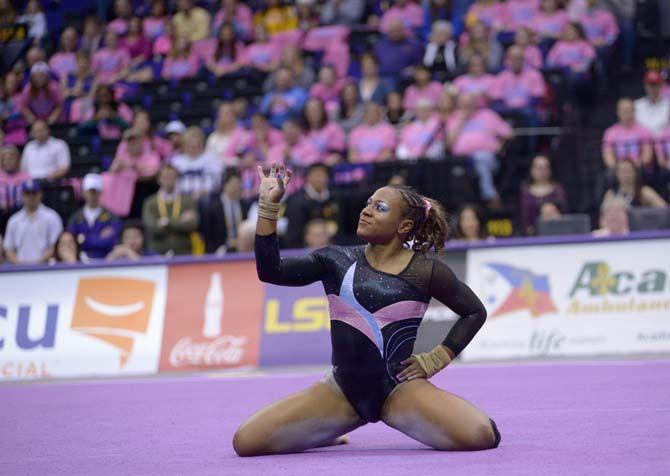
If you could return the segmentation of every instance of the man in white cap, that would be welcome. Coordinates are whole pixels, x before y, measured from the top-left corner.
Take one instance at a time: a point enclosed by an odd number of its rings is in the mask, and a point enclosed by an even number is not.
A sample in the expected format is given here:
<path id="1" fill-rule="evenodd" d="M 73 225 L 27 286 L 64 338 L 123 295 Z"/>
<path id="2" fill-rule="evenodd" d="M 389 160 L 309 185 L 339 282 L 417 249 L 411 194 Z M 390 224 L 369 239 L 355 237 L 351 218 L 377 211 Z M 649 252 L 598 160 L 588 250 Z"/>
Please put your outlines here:
<path id="1" fill-rule="evenodd" d="M 179 154 L 182 150 L 182 136 L 186 129 L 185 125 L 181 121 L 177 120 L 173 120 L 168 122 L 164 129 L 167 138 L 170 142 L 172 146 L 172 155 Z"/>
<path id="2" fill-rule="evenodd" d="M 77 239 L 82 252 L 92 259 L 103 259 L 112 250 L 118 239 L 121 227 L 121 221 L 110 212 L 101 206 L 100 198 L 103 187 L 103 179 L 101 175 L 94 173 L 89 173 L 84 178 L 82 186 L 85 202 L 85 206 L 73 214 L 68 223 L 67 228 Z"/>
<path id="3" fill-rule="evenodd" d="M 4 240 L 4 245 L 7 261 L 13 264 L 45 263 L 53 256 L 55 243 L 63 228 L 61 219 L 55 211 L 41 203 L 42 193 L 39 181 L 30 180 L 22 184 L 23 202 L 23 208 L 16 213 L 9 219 Z"/>

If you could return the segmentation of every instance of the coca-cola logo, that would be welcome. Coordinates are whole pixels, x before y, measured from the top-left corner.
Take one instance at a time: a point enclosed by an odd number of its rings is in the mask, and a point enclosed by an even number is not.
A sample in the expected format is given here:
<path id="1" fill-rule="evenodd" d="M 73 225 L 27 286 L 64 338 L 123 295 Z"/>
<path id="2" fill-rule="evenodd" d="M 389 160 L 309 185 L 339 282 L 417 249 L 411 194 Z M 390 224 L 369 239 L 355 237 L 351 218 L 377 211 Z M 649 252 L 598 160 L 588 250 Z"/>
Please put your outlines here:
<path id="1" fill-rule="evenodd" d="M 170 353 L 170 363 L 173 367 L 192 366 L 222 366 L 239 364 L 242 359 L 244 352 L 244 348 L 247 342 L 247 337 L 241 336 L 233 336 L 225 335 L 212 340 L 201 342 L 195 342 L 189 337 L 185 337 L 181 339 L 175 344 Z"/>

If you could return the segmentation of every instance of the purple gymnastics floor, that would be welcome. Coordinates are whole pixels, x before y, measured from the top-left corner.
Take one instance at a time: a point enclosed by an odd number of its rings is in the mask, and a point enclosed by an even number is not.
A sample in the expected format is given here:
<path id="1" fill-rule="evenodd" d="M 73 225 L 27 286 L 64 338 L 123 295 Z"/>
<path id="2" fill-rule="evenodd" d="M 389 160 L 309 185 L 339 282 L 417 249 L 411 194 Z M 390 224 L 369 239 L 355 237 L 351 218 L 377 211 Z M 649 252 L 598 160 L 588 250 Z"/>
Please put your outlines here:
<path id="1" fill-rule="evenodd" d="M 670 475 L 670 361 L 517 364 L 484 366 L 454 365 L 434 380 L 440 386 L 461 395 L 483 408 L 496 420 L 503 436 L 501 446 L 494 451 L 449 453 L 433 451 L 380 423 L 368 425 L 350 434 L 351 444 L 293 455 L 238 459 L 231 448 L 231 439 L 236 426 L 255 409 L 302 388 L 321 377 L 317 374 L 252 377 L 227 377 L 195 376 L 9 385 L 0 385 L 0 472 L 3 476 L 62 475 L 296 475 L 423 475 L 440 474 L 473 476 L 506 475 Z"/>

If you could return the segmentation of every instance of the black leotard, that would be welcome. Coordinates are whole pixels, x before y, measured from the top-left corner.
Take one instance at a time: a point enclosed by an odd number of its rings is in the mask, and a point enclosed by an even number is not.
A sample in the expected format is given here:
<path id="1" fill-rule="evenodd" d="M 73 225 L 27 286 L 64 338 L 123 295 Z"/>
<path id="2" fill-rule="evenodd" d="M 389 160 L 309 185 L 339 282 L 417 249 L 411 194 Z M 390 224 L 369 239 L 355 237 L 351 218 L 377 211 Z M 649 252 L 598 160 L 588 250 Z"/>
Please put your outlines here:
<path id="1" fill-rule="evenodd" d="M 435 258 L 416 252 L 406 268 L 396 276 L 372 268 L 365 257 L 363 246 L 351 247 L 327 246 L 300 257 L 280 258 L 276 234 L 266 236 L 256 235 L 255 247 L 257 271 L 262 281 L 280 285 L 302 286 L 321 280 L 328 298 L 331 326 L 333 376 L 346 397 L 364 421 L 371 422 L 379 420 L 383 404 L 390 393 L 399 383 L 395 376 L 402 370 L 401 362 L 412 354 L 418 328 L 431 298 L 436 298 L 460 316 L 442 343 L 457 355 L 468 344 L 485 321 L 486 311 L 481 302 L 465 284 L 459 281 L 446 264 Z"/>

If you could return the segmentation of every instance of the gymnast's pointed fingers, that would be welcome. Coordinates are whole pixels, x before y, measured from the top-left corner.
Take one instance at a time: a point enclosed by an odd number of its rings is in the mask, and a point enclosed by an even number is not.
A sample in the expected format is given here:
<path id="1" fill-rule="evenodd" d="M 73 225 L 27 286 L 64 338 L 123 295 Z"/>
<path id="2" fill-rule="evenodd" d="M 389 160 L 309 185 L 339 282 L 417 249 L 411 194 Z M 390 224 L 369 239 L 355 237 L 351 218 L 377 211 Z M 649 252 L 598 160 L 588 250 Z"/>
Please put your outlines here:
<path id="1" fill-rule="evenodd" d="M 292 172 L 290 169 L 286 169 L 285 171 L 284 180 L 284 185 L 286 188 L 290 182 L 292 178 Z"/>
<path id="2" fill-rule="evenodd" d="M 267 178 L 264 171 L 263 172 L 263 168 L 261 165 L 257 165 L 257 171 L 260 179 L 262 180 L 265 178 Z"/>

